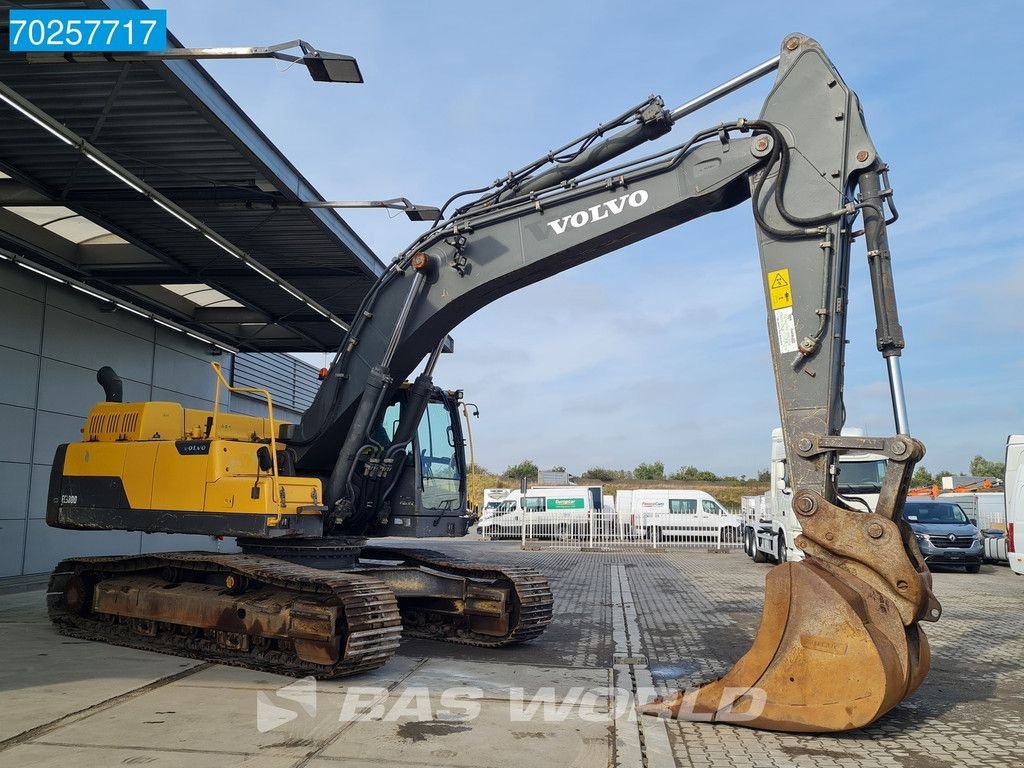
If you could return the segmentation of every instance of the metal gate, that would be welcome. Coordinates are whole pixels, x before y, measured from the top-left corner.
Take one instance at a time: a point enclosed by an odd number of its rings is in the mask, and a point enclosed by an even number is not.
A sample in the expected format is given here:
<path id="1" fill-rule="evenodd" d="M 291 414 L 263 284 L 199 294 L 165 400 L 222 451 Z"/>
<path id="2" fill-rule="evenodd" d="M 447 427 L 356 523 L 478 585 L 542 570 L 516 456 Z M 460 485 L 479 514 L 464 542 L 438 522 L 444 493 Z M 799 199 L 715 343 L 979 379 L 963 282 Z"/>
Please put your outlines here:
<path id="1" fill-rule="evenodd" d="M 507 515 L 497 520 L 481 522 L 481 535 L 487 540 L 518 540 L 523 548 L 575 549 L 628 549 L 633 548 L 647 550 L 670 549 L 713 550 L 742 548 L 742 538 L 740 528 L 730 525 L 695 525 L 675 524 L 671 527 L 655 525 L 643 526 L 634 524 L 612 511 L 593 511 L 584 516 L 567 516 L 563 519 L 536 524 L 530 514 L 525 517 L 525 526 L 521 517 Z M 739 514 L 739 510 L 727 510 L 734 514 Z"/>

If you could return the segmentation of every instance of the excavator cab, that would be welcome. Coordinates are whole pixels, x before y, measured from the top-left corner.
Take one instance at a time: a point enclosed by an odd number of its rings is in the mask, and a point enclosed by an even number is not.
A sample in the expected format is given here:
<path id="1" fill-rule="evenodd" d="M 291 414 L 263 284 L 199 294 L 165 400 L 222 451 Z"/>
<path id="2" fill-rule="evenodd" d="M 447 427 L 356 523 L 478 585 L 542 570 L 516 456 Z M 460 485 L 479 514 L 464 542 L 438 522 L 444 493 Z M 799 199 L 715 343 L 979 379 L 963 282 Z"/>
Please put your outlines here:
<path id="1" fill-rule="evenodd" d="M 468 525 L 466 510 L 467 491 L 464 440 L 457 407 L 462 392 L 433 387 L 410 444 L 404 452 L 401 469 L 395 468 L 394 487 L 389 493 L 385 487 L 383 496 L 391 502 L 382 506 L 381 515 L 376 525 L 368 530 L 368 535 L 421 537 L 464 536 Z M 414 416 L 408 395 L 410 387 L 402 386 L 383 413 L 382 419 L 370 436 L 385 449 L 391 446 L 403 418 Z"/>

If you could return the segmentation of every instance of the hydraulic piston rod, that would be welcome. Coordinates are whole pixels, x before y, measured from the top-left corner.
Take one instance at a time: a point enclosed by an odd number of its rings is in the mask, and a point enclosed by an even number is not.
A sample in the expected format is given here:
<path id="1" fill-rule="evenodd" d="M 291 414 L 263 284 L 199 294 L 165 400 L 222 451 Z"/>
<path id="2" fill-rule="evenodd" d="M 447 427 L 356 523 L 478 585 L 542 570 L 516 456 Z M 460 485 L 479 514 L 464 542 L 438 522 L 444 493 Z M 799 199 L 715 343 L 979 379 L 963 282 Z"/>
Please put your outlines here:
<path id="1" fill-rule="evenodd" d="M 899 322 L 883 204 L 885 195 L 890 194 L 888 190 L 881 190 L 880 173 L 885 168 L 873 167 L 860 174 L 859 183 L 863 208 L 864 232 L 868 251 L 869 269 L 876 319 L 876 344 L 886 361 L 897 434 L 909 434 L 909 430 L 905 396 L 899 360 L 905 342 L 902 328 Z"/>
<path id="2" fill-rule="evenodd" d="M 659 119 L 636 124 L 594 145 L 569 162 L 559 164 L 537 177 L 523 183 L 516 194 L 523 194 L 545 189 L 590 170 L 646 142 L 660 137 L 670 130 L 674 122 L 778 69 L 781 56 L 776 56 L 696 97 L 671 111 L 665 111 Z"/>

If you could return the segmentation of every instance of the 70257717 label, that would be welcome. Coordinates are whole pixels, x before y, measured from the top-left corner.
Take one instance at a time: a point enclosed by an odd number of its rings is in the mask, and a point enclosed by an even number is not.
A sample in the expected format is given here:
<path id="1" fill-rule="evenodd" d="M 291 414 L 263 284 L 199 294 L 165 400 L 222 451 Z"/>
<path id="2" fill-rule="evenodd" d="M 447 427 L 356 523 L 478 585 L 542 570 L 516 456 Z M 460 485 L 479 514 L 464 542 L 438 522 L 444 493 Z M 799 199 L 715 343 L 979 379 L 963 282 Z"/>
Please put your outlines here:
<path id="1" fill-rule="evenodd" d="M 13 9 L 9 12 L 10 18 L 9 44 L 11 52 L 104 52 L 163 51 L 167 47 L 166 11 L 153 9 L 116 11 L 87 9 L 55 11 L 51 10 L 25 10 Z"/>

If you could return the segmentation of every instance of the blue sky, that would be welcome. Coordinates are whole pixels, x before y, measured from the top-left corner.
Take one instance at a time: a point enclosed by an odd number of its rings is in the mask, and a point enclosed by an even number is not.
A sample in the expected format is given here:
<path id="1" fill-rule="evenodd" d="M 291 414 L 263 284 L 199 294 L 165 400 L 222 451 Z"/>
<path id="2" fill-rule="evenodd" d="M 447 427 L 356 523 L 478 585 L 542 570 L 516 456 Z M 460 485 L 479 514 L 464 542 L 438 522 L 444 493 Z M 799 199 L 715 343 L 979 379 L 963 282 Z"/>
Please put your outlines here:
<path id="1" fill-rule="evenodd" d="M 819 40 L 862 103 L 874 143 L 890 165 L 901 219 L 889 232 L 906 346 L 903 362 L 912 432 L 928 445 L 927 468 L 963 471 L 974 454 L 1001 459 L 1007 433 L 1024 431 L 1024 238 L 1017 209 L 1024 183 L 1020 74 L 1024 71 L 1024 5 L 1019 3 L 697 4 L 678 2 L 300 2 L 176 0 L 151 6 L 168 8 L 168 26 L 187 46 L 266 44 L 301 37 L 324 49 L 356 55 L 367 83 L 354 86 L 313 83 L 305 73 L 269 62 L 210 62 L 206 67 L 327 199 L 376 199 L 400 196 L 435 206 L 455 191 L 485 184 L 658 92 L 671 108 L 775 54 L 785 34 L 798 30 Z M 457 354 L 445 357 L 434 376 L 439 384 L 462 387 L 483 413 L 473 424 L 478 462 L 497 471 L 524 458 L 581 471 L 591 466 L 635 467 L 641 461 L 662 460 L 669 470 L 691 463 L 720 473 L 749 474 L 768 464 L 769 431 L 778 421 L 750 208 L 741 206 L 652 238 L 509 296 L 473 316 L 455 330 Z M 862 242 L 853 252 L 846 391 L 847 423 L 880 435 L 894 432 L 883 363 L 874 346 L 874 323 Z M 422 226 L 375 211 L 343 215 L 385 262 L 422 231 Z M 726 119 L 756 116 L 769 85 L 767 79 L 682 121 L 672 133 L 674 142 Z"/>

